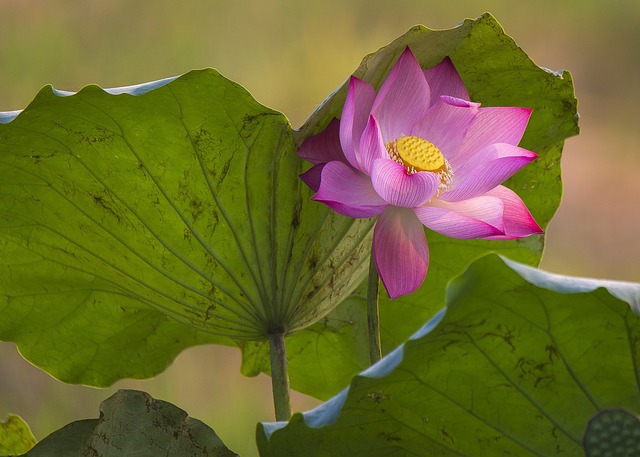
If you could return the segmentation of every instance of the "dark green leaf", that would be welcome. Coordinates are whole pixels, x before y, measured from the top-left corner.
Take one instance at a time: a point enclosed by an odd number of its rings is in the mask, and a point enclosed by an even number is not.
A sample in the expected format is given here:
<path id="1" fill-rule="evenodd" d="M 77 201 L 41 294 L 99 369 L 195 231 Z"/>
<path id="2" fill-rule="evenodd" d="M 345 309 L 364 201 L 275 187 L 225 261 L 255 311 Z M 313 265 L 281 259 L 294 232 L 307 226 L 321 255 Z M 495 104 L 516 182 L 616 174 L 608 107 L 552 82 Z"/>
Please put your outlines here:
<path id="1" fill-rule="evenodd" d="M 549 274 L 490 254 L 477 261 L 448 288 L 447 307 L 408 341 L 371 368 L 353 379 L 348 389 L 311 412 L 295 415 L 288 424 L 262 424 L 258 431 L 259 445 L 264 456 L 312 456 L 319 455 L 379 456 L 402 455 L 443 456 L 513 455 L 522 456 L 583 456 L 582 438 L 590 418 L 599 411 L 613 407 L 624 407 L 634 412 L 640 408 L 640 285 L 579 279 Z"/>
<path id="2" fill-rule="evenodd" d="M 91 419 L 75 422 L 50 435 L 28 452 L 25 457 L 48 457 L 52 455 L 66 457 L 97 456 L 106 456 L 110 455 L 139 457 L 176 456 L 231 457 L 237 455 L 226 447 L 213 430 L 200 421 L 189 417 L 184 411 L 169 403 L 154 399 L 144 392 L 125 390 L 121 390 L 101 404 L 99 419 Z"/>
<path id="3" fill-rule="evenodd" d="M 41 441 L 32 449 L 24 455 L 28 457 L 47 457 L 51 456 L 62 457 L 73 457 L 82 456 L 88 450 L 85 445 L 91 437 L 93 431 L 99 423 L 99 419 L 87 419 L 74 422 L 51 434 Z"/>

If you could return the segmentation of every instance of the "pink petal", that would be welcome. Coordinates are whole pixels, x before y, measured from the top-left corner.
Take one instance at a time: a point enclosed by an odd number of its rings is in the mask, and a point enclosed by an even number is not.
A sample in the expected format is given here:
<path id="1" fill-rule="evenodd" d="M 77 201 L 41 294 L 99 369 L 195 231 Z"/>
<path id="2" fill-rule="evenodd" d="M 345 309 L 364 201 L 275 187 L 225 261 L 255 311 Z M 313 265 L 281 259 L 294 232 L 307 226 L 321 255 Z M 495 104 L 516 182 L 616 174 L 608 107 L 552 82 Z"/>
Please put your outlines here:
<path id="1" fill-rule="evenodd" d="M 322 170 L 326 164 L 322 163 L 313 166 L 308 170 L 299 176 L 302 181 L 308 186 L 316 192 L 320 189 L 321 177 Z"/>
<path id="2" fill-rule="evenodd" d="M 531 151 L 508 144 L 502 143 L 491 145 L 482 149 L 461 163 L 451 160 L 453 171 L 453 190 L 443 193 L 440 198 L 447 201 L 459 201 L 482 195 L 499 185 L 537 157 L 537 155 Z"/>
<path id="3" fill-rule="evenodd" d="M 468 156 L 485 147 L 491 144 L 500 143 L 505 143 L 517 146 L 521 140 L 529 120 L 532 110 L 528 108 L 506 107 L 482 107 L 479 111 L 476 117 L 470 125 L 465 138 L 464 144 L 459 153 L 459 160 L 465 160 Z"/>
<path id="4" fill-rule="evenodd" d="M 424 138 L 436 145 L 447 158 L 455 156 L 462 146 L 465 136 L 470 124 L 478 113 L 479 104 L 444 96 L 434 104 L 423 118 L 415 124 L 410 134 Z"/>
<path id="5" fill-rule="evenodd" d="M 374 230 L 373 243 L 373 253 L 379 275 L 389 295 L 393 299 L 411 293 L 420 287 L 426 275 L 429 261 L 429 255 L 423 227 L 410 209 L 392 207 L 388 207 L 379 217 Z"/>
<path id="6" fill-rule="evenodd" d="M 431 100 L 432 104 L 436 103 L 441 95 L 446 95 L 466 100 L 470 100 L 465 86 L 460 76 L 449 57 L 445 57 L 439 64 L 434 67 L 425 70 L 424 73 L 431 90 Z"/>
<path id="7" fill-rule="evenodd" d="M 487 237 L 487 239 L 496 240 L 507 240 L 525 237 L 530 235 L 543 233 L 543 231 L 534 219 L 524 203 L 518 195 L 510 189 L 503 186 L 499 186 L 486 193 L 486 195 L 500 199 L 503 203 L 504 207 L 504 220 L 505 234 L 496 236 Z"/>
<path id="8" fill-rule="evenodd" d="M 325 163 L 336 160 L 348 163 L 341 148 L 339 132 L 340 132 L 340 124 L 339 120 L 334 118 L 324 130 L 316 135 L 306 138 L 298 150 L 298 155 L 313 164 Z"/>
<path id="9" fill-rule="evenodd" d="M 435 173 L 423 172 L 408 174 L 406 168 L 402 165 L 389 159 L 378 159 L 373 162 L 371 180 L 373 187 L 381 198 L 393 206 L 405 207 L 409 208 L 421 205 L 429 201 L 435 194 L 440 184 L 440 178 Z"/>
<path id="10" fill-rule="evenodd" d="M 411 126 L 425 115 L 429 107 L 430 101 L 430 89 L 419 64 L 408 47 L 398 60 L 380 89 L 372 108 L 372 113 L 379 122 L 383 138 L 388 142 L 407 135 Z"/>
<path id="11" fill-rule="evenodd" d="M 421 223 L 432 230 L 452 238 L 463 239 L 474 239 L 497 235 L 504 235 L 503 213 L 505 209 L 500 198 L 489 196 L 482 196 L 457 202 L 447 202 L 435 199 L 428 205 L 413 209 Z"/>
<path id="12" fill-rule="evenodd" d="M 374 161 L 378 159 L 388 159 L 389 155 L 383 141 L 378 122 L 372 114 L 360 140 L 359 157 L 359 161 L 363 167 L 363 171 L 369 175 L 371 175 L 372 166 Z"/>
<path id="13" fill-rule="evenodd" d="M 340 122 L 340 129 L 339 133 L 342 150 L 349 163 L 356 169 L 361 169 L 357 156 L 360 138 L 367 124 L 373 103 L 376 96 L 375 89 L 369 84 L 357 78 L 352 76 L 350 80 L 346 98 Z"/>
<path id="14" fill-rule="evenodd" d="M 341 162 L 334 161 L 325 164 L 322 170 L 319 189 L 313 199 L 324 203 L 337 212 L 349 217 L 360 218 L 366 218 L 375 216 L 381 213 L 388 205 L 375 191 L 368 176 Z"/>

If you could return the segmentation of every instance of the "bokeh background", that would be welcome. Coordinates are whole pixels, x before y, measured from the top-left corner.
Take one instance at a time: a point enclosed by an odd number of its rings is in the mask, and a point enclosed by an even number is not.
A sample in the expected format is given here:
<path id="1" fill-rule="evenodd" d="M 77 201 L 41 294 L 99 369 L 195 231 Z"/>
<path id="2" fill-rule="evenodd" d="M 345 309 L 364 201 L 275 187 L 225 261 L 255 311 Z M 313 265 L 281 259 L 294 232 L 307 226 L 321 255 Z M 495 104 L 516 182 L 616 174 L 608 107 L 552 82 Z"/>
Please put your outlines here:
<path id="1" fill-rule="evenodd" d="M 547 247 L 541 267 L 559 273 L 635 281 L 640 281 L 640 178 L 640 128 L 637 111 L 640 99 L 640 0 L 539 0 L 531 3 L 508 0 L 339 0 L 265 0 L 261 1 L 173 0 L 0 0 L 0 111 L 24 108 L 44 84 L 74 91 L 91 82 L 107 88 L 128 85 L 180 74 L 194 68 L 213 67 L 248 88 L 259 102 L 285 113 L 297 128 L 320 102 L 357 67 L 362 57 L 393 40 L 417 23 L 436 29 L 453 27 L 463 20 L 490 11 L 537 64 L 553 70 L 566 69 L 573 73 L 579 104 L 581 135 L 567 141 L 562 162 L 565 191 L 561 207 L 548 229 Z M 230 348 L 198 347 L 182 353 L 168 371 L 150 381 L 123 381 L 106 390 L 61 384 L 22 360 L 12 343 L 0 343 L 0 421 L 11 411 L 26 419 L 38 439 L 74 420 L 97 417 L 99 403 L 119 388 L 138 388 L 177 405 L 214 428 L 230 448 L 244 456 L 258 455 L 253 440 L 256 422 L 273 419 L 269 378 L 244 378 L 239 374 L 240 352 Z M 317 402 L 297 394 L 294 408 L 304 411 Z"/>

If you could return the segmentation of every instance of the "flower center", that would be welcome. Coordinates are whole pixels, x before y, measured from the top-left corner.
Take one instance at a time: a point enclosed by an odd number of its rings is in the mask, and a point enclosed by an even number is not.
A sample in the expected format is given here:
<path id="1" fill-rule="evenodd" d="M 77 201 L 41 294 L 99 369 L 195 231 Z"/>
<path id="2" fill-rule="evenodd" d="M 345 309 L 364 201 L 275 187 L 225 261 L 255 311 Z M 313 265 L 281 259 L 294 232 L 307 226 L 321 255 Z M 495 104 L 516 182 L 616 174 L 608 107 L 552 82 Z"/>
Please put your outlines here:
<path id="1" fill-rule="evenodd" d="M 439 175 L 441 183 L 438 190 L 438 194 L 449 189 L 452 182 L 453 172 L 449 163 L 444 157 L 439 148 L 428 140 L 415 136 L 404 136 L 393 142 L 388 143 L 387 148 L 391 159 L 404 166 L 409 174 L 420 172 L 431 172 Z"/>

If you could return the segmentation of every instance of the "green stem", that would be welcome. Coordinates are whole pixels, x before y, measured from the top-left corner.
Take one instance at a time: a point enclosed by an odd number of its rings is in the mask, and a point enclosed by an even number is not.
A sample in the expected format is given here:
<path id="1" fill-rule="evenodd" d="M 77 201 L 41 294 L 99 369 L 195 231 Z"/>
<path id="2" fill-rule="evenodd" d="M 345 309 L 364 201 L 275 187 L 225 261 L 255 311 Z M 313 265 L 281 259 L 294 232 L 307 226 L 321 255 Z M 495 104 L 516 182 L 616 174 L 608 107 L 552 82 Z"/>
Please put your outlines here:
<path id="1" fill-rule="evenodd" d="M 373 364 L 382 358 L 380 334 L 378 295 L 379 277 L 375 263 L 373 253 L 370 258 L 369 277 L 367 297 L 367 316 L 368 324 L 369 344 L 370 362 Z"/>
<path id="2" fill-rule="evenodd" d="M 285 334 L 283 332 L 270 335 L 269 338 L 272 385 L 275 410 L 276 421 L 288 421 L 291 417 L 291 411 L 290 388 L 287 363 L 285 341 Z"/>

